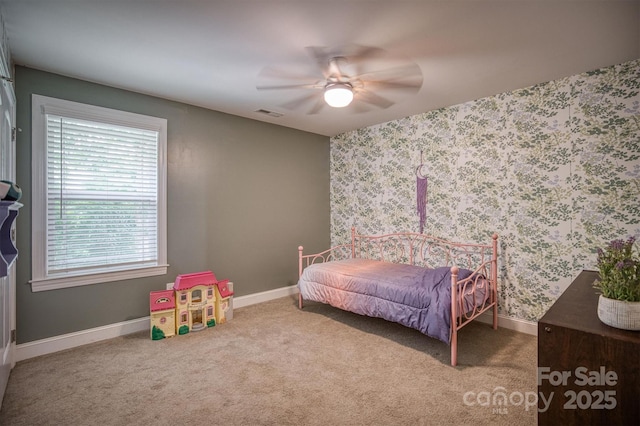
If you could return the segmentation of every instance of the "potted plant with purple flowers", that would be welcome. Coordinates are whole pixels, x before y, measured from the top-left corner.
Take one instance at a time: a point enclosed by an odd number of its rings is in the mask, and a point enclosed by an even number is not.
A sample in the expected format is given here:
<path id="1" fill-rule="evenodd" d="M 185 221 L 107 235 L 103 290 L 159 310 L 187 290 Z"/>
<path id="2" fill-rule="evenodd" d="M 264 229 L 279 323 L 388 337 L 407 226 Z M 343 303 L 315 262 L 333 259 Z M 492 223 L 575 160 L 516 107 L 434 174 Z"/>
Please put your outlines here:
<path id="1" fill-rule="evenodd" d="M 629 330 L 640 330 L 640 254 L 634 250 L 635 237 L 629 237 L 626 241 L 621 239 L 611 241 L 604 250 L 598 249 L 597 265 L 601 276 L 594 286 L 601 291 L 598 306 L 598 316 L 602 322 L 613 327 Z"/>

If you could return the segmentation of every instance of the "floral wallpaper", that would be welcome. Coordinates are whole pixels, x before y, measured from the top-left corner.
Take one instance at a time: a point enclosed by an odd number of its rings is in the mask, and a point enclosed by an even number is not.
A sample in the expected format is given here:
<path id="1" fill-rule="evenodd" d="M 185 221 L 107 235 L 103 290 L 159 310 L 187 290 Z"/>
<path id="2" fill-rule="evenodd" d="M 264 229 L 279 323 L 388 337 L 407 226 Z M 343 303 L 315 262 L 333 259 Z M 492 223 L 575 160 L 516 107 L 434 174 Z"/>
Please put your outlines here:
<path id="1" fill-rule="evenodd" d="M 398 231 L 419 232 L 419 218 L 416 206 L 416 169 L 428 178 L 427 215 L 424 233 L 457 241 L 488 242 L 495 231 L 499 234 L 500 314 L 519 319 L 536 322 L 582 269 L 595 269 L 596 248 L 615 238 L 640 237 L 640 59 L 634 61 L 370 127 L 339 135 L 331 139 L 331 236 L 333 245 L 348 241 L 352 225 L 361 232 L 374 234 Z"/>

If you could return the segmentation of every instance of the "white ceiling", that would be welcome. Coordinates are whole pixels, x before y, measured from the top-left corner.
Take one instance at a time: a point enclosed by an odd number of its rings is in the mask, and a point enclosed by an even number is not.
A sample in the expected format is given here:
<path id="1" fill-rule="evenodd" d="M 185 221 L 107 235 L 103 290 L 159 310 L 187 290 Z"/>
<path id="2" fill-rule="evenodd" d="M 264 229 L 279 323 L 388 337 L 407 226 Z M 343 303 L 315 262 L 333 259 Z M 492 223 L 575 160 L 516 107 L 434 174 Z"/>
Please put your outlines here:
<path id="1" fill-rule="evenodd" d="M 328 136 L 592 70 L 640 58 L 640 0 L 524 0 L 412 1 L 330 0 L 318 1 L 236 0 L 222 1 L 186 0 L 0 0 L 14 63 L 73 77 Z M 310 70 L 314 65 L 305 48 L 311 46 L 333 49 L 350 44 L 373 47 L 412 59 L 421 69 L 424 83 L 417 94 L 390 97 L 396 103 L 387 109 L 376 108 L 363 112 L 355 103 L 343 109 L 324 108 L 316 114 L 308 114 L 309 106 L 292 111 L 281 106 L 305 93 L 297 90 L 257 91 L 261 69 L 271 66 L 293 72 Z M 284 114 L 279 119 L 256 112 L 259 108 Z"/>

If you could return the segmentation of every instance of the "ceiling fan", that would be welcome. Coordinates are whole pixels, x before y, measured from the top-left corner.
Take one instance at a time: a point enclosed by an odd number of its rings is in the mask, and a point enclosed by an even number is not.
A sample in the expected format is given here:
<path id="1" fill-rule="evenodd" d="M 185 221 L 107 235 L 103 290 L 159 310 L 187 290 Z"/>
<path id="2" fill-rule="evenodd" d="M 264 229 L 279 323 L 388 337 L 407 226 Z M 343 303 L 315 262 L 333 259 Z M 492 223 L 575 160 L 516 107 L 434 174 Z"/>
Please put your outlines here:
<path id="1" fill-rule="evenodd" d="M 336 108 L 345 107 L 353 103 L 354 112 L 368 111 L 367 105 L 386 109 L 395 103 L 392 99 L 398 97 L 398 93 L 405 95 L 415 93 L 422 87 L 422 73 L 419 66 L 406 58 L 391 54 L 379 48 L 352 45 L 330 50 L 323 47 L 307 47 L 306 51 L 313 60 L 310 68 L 295 66 L 297 71 L 269 66 L 264 68 L 258 75 L 260 82 L 257 86 L 258 90 L 298 91 L 302 94 L 280 106 L 294 111 L 310 104 L 309 114 L 316 114 L 326 105 Z"/>

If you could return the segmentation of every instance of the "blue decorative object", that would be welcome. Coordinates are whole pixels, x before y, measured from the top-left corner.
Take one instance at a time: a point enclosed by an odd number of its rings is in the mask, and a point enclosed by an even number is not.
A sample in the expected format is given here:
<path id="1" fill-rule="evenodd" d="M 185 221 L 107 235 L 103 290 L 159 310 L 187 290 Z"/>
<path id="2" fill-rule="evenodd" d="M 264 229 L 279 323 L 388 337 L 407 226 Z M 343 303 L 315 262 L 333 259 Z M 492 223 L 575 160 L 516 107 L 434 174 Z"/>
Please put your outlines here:
<path id="1" fill-rule="evenodd" d="M 21 198 L 22 194 L 22 190 L 19 185 L 18 185 L 13 182 L 6 180 L 0 180 L 0 199 L 6 201 L 17 201 Z"/>
<path id="2" fill-rule="evenodd" d="M 18 250 L 16 249 L 15 242 L 14 222 L 18 214 L 18 209 L 23 205 L 19 203 L 11 201 L 0 201 L 0 277 L 4 277 L 18 255 Z"/>

